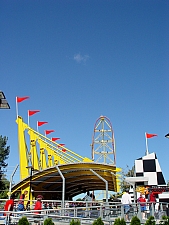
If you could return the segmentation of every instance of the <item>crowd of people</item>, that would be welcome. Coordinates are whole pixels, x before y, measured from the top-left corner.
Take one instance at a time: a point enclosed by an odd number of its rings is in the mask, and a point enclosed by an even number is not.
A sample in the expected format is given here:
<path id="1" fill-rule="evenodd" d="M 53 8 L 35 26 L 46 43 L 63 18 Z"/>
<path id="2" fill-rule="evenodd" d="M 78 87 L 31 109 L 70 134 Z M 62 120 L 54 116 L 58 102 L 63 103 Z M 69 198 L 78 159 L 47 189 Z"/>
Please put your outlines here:
<path id="1" fill-rule="evenodd" d="M 28 200 L 26 206 L 24 203 L 25 196 L 26 196 L 28 192 L 26 190 L 24 193 L 20 195 L 19 200 L 16 207 L 16 211 L 24 211 L 28 209 L 29 207 L 30 202 Z M 13 211 L 14 209 L 15 203 L 14 199 L 15 201 L 15 195 L 12 194 L 10 197 L 11 198 L 7 200 L 4 206 L 4 211 Z M 42 201 L 43 197 L 42 195 L 39 195 L 36 197 L 36 201 L 33 209 L 37 212 L 34 213 L 41 213 L 36 210 L 42 210 L 43 206 L 42 208 Z M 4 216 L 6 216 L 6 213 L 4 213 Z M 10 215 L 9 213 L 8 215 Z"/>
<path id="2" fill-rule="evenodd" d="M 148 195 L 148 199 L 146 202 L 146 198 L 140 192 L 140 195 L 138 199 L 137 200 L 138 205 L 140 208 L 141 213 L 143 221 L 145 218 L 146 220 L 145 214 L 146 216 L 147 208 L 147 204 L 149 208 L 150 216 L 154 215 L 153 214 L 153 211 L 155 211 L 156 197 L 154 193 L 150 190 Z M 124 210 L 125 218 L 126 221 L 130 221 L 129 216 L 130 211 L 132 207 L 132 203 L 131 196 L 129 193 L 129 189 L 126 189 L 122 196 L 121 201 L 123 205 Z"/>
<path id="3" fill-rule="evenodd" d="M 17 202 L 14 195 L 11 195 L 9 200 L 7 200 L 4 206 L 4 211 L 21 211 L 30 210 L 30 206 L 30 201 L 26 201 L 25 203 L 25 196 L 27 195 L 27 191 L 24 192 L 24 193 L 20 195 L 19 200 L 18 198 Z M 43 196 L 41 195 L 37 195 L 36 200 L 36 201 L 33 205 L 32 203 L 33 208 L 31 208 L 32 209 L 36 211 L 38 210 L 47 209 L 55 209 L 60 207 L 60 205 L 56 202 L 51 202 L 43 201 L 42 203 Z M 72 202 L 66 202 L 65 204 L 65 208 L 79 207 L 86 207 L 86 202 L 74 202 L 70 201 Z M 98 205 L 97 203 L 93 204 L 94 205 Z M 4 214 L 5 216 L 5 213 Z"/>
<path id="4" fill-rule="evenodd" d="M 142 215 L 142 219 L 146 219 L 147 206 L 148 204 L 149 208 L 150 215 L 152 215 L 153 210 L 155 211 L 156 198 L 153 192 L 150 190 L 148 197 L 148 198 L 147 202 L 145 198 L 140 192 L 140 196 L 137 200 L 137 207 L 140 207 L 141 215 Z M 125 220 L 128 221 L 130 220 L 129 215 L 132 205 L 131 195 L 129 193 L 129 189 L 125 189 L 127 190 L 123 193 L 121 200 L 124 210 Z M 35 210 L 35 214 L 41 214 L 40 210 L 45 209 L 52 209 L 57 208 L 57 203 L 53 204 L 52 203 L 42 202 L 43 196 L 41 195 L 37 195 L 35 204 L 34 205 L 33 210 Z M 18 202 L 17 201 L 16 211 L 22 211 L 30 209 L 29 206 L 30 202 L 28 201 L 25 205 L 24 199 L 28 192 L 26 190 L 24 193 L 20 195 Z M 11 195 L 9 200 L 7 200 L 4 207 L 4 211 L 13 211 L 15 203 L 14 200 L 15 195 Z M 65 208 L 78 207 L 86 207 L 86 202 L 66 202 Z M 95 202 L 96 206 L 99 206 L 99 204 Z M 6 216 L 6 212 L 4 212 L 4 216 Z M 12 213 L 8 213 L 9 216 Z"/>

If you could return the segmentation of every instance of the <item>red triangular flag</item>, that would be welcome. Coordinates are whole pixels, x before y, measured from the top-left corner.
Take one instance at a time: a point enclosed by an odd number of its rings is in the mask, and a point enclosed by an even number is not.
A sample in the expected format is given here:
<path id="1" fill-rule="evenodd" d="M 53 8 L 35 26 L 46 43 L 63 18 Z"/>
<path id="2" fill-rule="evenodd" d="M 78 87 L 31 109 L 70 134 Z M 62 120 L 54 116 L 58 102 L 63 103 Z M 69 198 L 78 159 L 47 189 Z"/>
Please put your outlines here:
<path id="1" fill-rule="evenodd" d="M 47 135 L 55 131 L 53 130 L 45 130 L 45 134 Z"/>
<path id="2" fill-rule="evenodd" d="M 59 147 L 64 146 L 66 144 L 59 144 L 58 148 Z"/>
<path id="3" fill-rule="evenodd" d="M 53 136 L 52 141 L 60 140 L 60 138 L 54 138 Z"/>
<path id="4" fill-rule="evenodd" d="M 62 152 L 66 152 L 66 149 L 62 149 Z"/>
<path id="5" fill-rule="evenodd" d="M 37 121 L 37 125 L 40 126 L 41 126 L 48 123 L 49 122 L 43 122 Z"/>
<path id="6" fill-rule="evenodd" d="M 28 115 L 31 116 L 35 114 L 36 113 L 40 112 L 40 110 L 28 110 Z"/>
<path id="7" fill-rule="evenodd" d="M 19 103 L 29 98 L 28 96 L 24 97 L 16 97 L 17 104 L 18 103 Z"/>
<path id="8" fill-rule="evenodd" d="M 157 136 L 157 134 L 150 134 L 146 133 L 146 138 L 151 138 Z"/>

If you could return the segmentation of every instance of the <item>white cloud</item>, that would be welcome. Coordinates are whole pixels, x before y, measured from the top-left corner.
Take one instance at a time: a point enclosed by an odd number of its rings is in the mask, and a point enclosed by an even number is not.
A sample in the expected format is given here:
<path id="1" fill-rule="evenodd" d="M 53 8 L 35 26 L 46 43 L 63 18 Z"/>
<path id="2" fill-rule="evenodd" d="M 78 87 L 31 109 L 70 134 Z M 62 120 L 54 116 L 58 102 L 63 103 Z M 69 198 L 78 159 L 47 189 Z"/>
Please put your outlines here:
<path id="1" fill-rule="evenodd" d="M 90 56 L 86 55 L 83 56 L 79 53 L 74 55 L 74 60 L 79 63 L 84 62 L 86 62 L 89 57 Z"/>

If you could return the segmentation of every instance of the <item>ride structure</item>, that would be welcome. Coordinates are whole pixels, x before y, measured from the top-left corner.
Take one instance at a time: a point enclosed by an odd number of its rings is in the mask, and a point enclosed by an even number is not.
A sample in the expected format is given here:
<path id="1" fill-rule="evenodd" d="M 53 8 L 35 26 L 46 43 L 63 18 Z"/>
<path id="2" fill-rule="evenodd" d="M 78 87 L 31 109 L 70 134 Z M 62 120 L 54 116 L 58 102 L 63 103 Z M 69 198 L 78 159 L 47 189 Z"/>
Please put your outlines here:
<path id="1" fill-rule="evenodd" d="M 86 157 L 83 157 L 70 150 L 61 144 L 58 143 L 34 130 L 25 123 L 24 123 L 22 118 L 18 116 L 17 122 L 18 126 L 19 149 L 20 163 L 20 178 L 21 180 L 25 178 L 30 174 L 29 170 L 33 167 L 33 171 L 39 171 L 44 170 L 53 166 L 77 162 L 92 162 L 92 160 Z M 28 131 L 27 134 L 29 135 L 30 147 L 30 151 L 28 148 L 27 141 L 25 137 L 25 133 L 26 129 Z"/>
<path id="2" fill-rule="evenodd" d="M 92 141 L 92 145 L 91 143 L 92 149 L 92 160 L 98 162 L 102 161 L 102 162 L 111 164 L 116 165 L 115 143 L 114 134 L 111 122 L 110 123 L 110 119 L 105 116 L 100 116 L 96 121 L 96 122 L 94 126 L 94 131 Z M 112 156 L 114 157 L 109 157 Z"/>
<path id="3" fill-rule="evenodd" d="M 114 134 L 111 122 L 109 118 L 105 116 L 101 115 L 96 121 L 94 126 L 94 130 L 92 138 L 92 145 L 91 143 L 92 150 L 91 148 L 92 154 L 92 160 L 96 162 L 99 162 L 108 164 L 112 165 L 116 165 L 116 158 L 115 145 L 115 141 Z M 98 194 L 99 196 L 102 195 L 105 199 L 106 193 L 107 192 L 103 191 Z M 94 196 L 94 191 L 93 194 Z"/>
<path id="4" fill-rule="evenodd" d="M 115 162 L 110 164 L 106 163 L 107 162 L 100 163 L 86 157 L 81 156 L 59 143 L 36 131 L 23 121 L 22 116 L 17 116 L 16 122 L 18 126 L 18 138 L 20 170 L 20 182 L 14 185 L 11 193 L 28 191 L 28 194 L 25 200 L 34 200 L 38 194 L 43 194 L 45 199 L 62 199 L 63 205 L 65 199 L 70 200 L 75 196 L 81 193 L 85 193 L 89 191 L 100 190 L 106 190 L 106 200 L 108 200 L 108 191 L 112 191 L 119 192 L 119 184 L 118 173 L 120 169 L 116 167 Z M 59 138 L 55 138 L 56 141 Z M 114 150 L 111 152 L 115 153 Z"/>

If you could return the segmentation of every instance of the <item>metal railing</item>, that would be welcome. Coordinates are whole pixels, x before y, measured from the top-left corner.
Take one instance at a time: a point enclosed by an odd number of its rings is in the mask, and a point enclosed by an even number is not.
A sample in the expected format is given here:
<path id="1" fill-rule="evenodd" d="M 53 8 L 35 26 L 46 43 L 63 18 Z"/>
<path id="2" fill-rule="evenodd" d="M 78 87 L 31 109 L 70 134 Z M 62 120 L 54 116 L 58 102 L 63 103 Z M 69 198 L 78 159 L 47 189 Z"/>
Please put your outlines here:
<path id="1" fill-rule="evenodd" d="M 72 219 L 79 219 L 82 224 L 92 224 L 95 219 L 101 217 L 105 224 L 113 224 L 116 218 L 125 218 L 124 209 L 123 205 L 118 202 L 87 202 L 81 202 L 65 201 L 65 207 L 61 207 L 61 201 L 47 200 L 43 201 L 43 210 L 33 210 L 34 203 L 35 201 L 31 202 L 29 210 L 23 211 L 17 211 L 17 201 L 15 204 L 14 210 L 11 212 L 5 212 L 1 206 L 5 204 L 5 200 L 0 200 L 0 207 L 1 205 L 0 214 L 0 224 L 17 224 L 20 218 L 26 216 L 30 224 L 37 223 L 42 224 L 46 218 L 51 218 L 55 224 L 69 224 Z M 141 212 L 141 208 L 139 203 L 133 203 L 130 208 L 129 215 L 129 219 L 131 220 L 133 216 L 137 216 L 143 225 L 147 219 L 150 215 L 154 216 L 157 223 L 161 220 L 163 215 L 168 215 L 169 211 L 168 207 L 168 203 L 159 203 L 158 209 L 152 206 L 152 210 L 150 210 L 150 204 L 146 202 L 146 210 L 143 212 Z M 8 215 L 3 216 L 4 212 Z"/>

